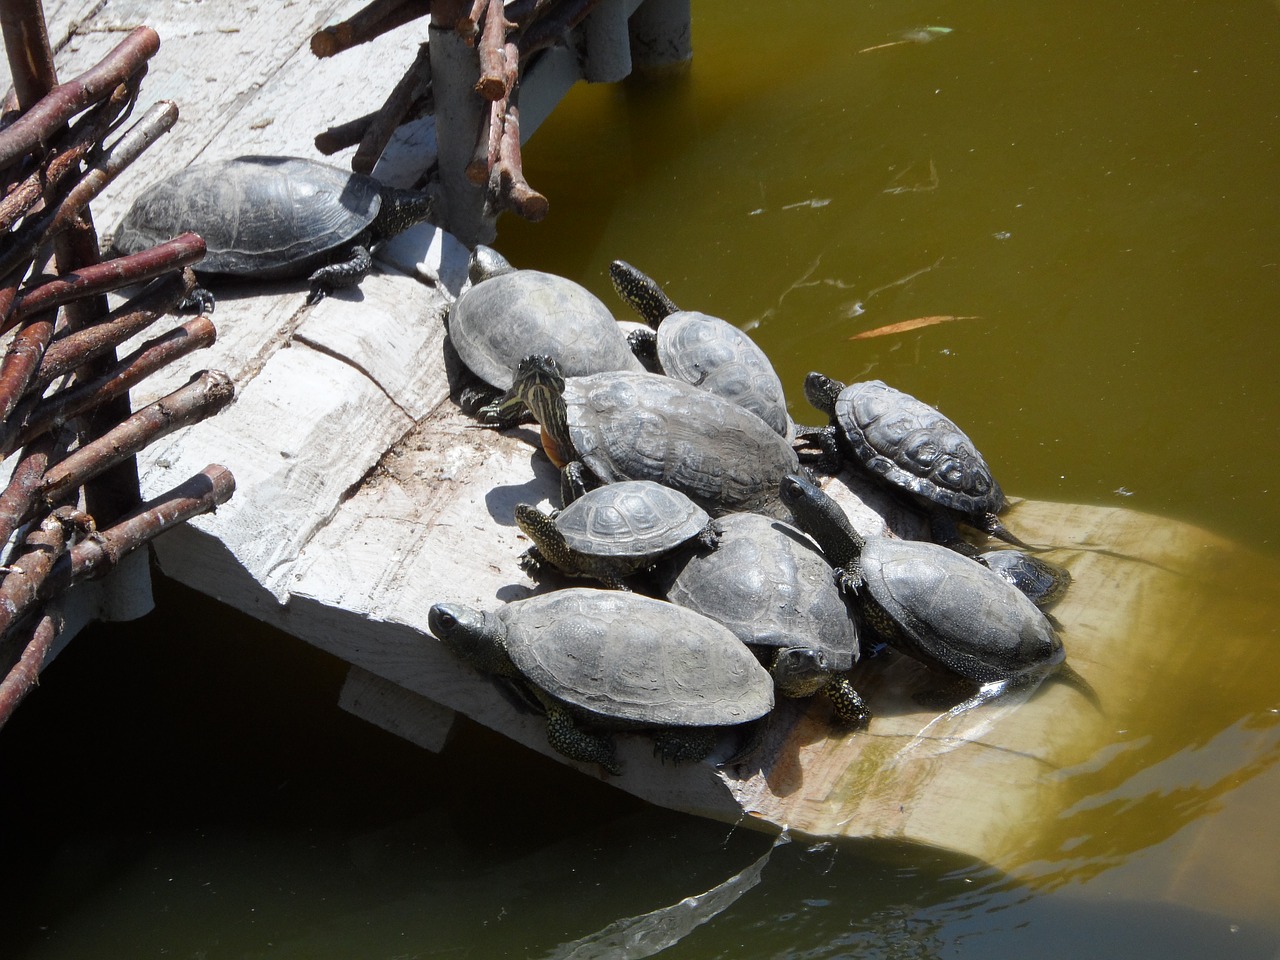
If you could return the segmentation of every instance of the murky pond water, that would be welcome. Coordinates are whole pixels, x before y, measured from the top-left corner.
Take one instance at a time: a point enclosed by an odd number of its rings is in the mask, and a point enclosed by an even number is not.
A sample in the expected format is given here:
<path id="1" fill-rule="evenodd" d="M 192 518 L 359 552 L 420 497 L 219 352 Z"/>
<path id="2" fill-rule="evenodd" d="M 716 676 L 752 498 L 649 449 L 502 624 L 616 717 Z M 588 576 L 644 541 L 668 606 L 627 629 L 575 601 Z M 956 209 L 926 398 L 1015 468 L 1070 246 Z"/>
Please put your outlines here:
<path id="1" fill-rule="evenodd" d="M 341 665 L 181 588 L 162 584 L 159 610 L 140 625 L 97 628 L 76 641 L 0 737 L 6 955 L 26 957 L 641 957 L 665 946 L 669 957 L 1275 957 L 1280 946 L 1278 663 L 1274 561 L 1280 554 L 1280 377 L 1280 7 L 1273 3 L 803 3 L 697 2 L 694 69 L 675 82 L 578 89 L 526 148 L 527 175 L 553 202 L 543 225 L 503 222 L 502 247 L 515 262 L 575 276 L 613 303 L 603 271 L 618 256 L 655 275 L 678 301 L 746 326 L 779 366 L 798 420 L 813 419 L 798 390 L 805 371 L 884 379 L 940 406 L 977 439 L 1009 493 L 1037 499 L 1123 507 L 1193 522 L 1251 549 L 1216 588 L 1239 615 L 1169 638 L 1170 662 L 1197 651 L 1206 667 L 1204 687 L 1160 661 L 1132 682 L 1151 712 L 1143 731 L 1074 773 L 1081 783 L 1130 763 L 1123 785 L 1102 787 L 1059 818 L 1069 857 L 1024 865 L 1018 880 L 962 857 L 896 843 L 789 843 L 652 809 L 462 722 L 444 755 L 429 756 L 334 709 Z M 904 333 L 849 339 L 908 319 L 944 318 Z"/>

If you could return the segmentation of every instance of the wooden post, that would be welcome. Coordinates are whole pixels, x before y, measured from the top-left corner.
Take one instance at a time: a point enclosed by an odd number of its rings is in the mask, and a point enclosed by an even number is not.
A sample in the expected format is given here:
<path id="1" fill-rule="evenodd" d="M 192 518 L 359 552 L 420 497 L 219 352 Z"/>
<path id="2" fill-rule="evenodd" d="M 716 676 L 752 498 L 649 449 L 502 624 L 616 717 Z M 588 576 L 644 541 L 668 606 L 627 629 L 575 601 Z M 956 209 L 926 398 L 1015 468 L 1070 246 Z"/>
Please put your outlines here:
<path id="1" fill-rule="evenodd" d="M 485 210 L 484 188 L 469 181 L 466 172 L 483 124 L 488 123 L 488 104 L 475 89 L 480 75 L 478 51 L 457 33 L 455 26 L 469 11 L 469 5 L 459 0 L 438 1 L 433 4 L 429 35 L 429 51 L 434 97 L 439 169 L 445 202 L 445 222 L 449 230 L 468 247 L 492 241 L 496 235 L 494 217 Z"/>
<path id="2" fill-rule="evenodd" d="M 635 69 L 642 72 L 666 72 L 684 67 L 692 58 L 691 0 L 645 0 L 632 16 L 629 23 L 632 61 Z"/>
<path id="3" fill-rule="evenodd" d="M 631 4 L 621 2 L 607 2 L 597 7 L 583 20 L 582 27 L 585 53 L 583 67 L 583 76 L 589 82 L 617 82 L 627 78 L 632 68 L 630 45 L 628 34 L 628 12 Z"/>

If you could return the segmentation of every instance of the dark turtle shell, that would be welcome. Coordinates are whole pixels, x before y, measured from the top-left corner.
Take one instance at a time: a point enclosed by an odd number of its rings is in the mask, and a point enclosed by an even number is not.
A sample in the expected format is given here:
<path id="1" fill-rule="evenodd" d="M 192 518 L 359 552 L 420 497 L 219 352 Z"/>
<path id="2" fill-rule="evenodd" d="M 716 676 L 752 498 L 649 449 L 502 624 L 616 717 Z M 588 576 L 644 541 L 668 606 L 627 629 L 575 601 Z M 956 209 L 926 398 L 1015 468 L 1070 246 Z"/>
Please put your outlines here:
<path id="1" fill-rule="evenodd" d="M 984 551 L 977 556 L 990 569 L 1012 584 L 1042 609 L 1050 608 L 1064 597 L 1073 579 L 1069 571 L 1063 566 L 1017 550 L 1002 550 Z"/>
<path id="2" fill-rule="evenodd" d="M 760 416 L 777 433 L 789 440 L 794 439 L 795 429 L 788 412 L 781 382 L 764 351 L 745 333 L 725 320 L 695 311 L 679 311 L 664 318 L 657 330 L 657 344 L 660 363 L 664 373 L 722 396 Z"/>
<path id="3" fill-rule="evenodd" d="M 563 396 L 574 455 L 604 482 L 644 478 L 678 489 L 715 516 L 730 512 L 761 512 L 782 518 L 787 514 L 777 494 L 782 477 L 799 469 L 798 457 L 792 447 L 757 416 L 724 398 L 670 377 L 646 373 L 618 372 L 566 378 Z"/>
<path id="4" fill-rule="evenodd" d="M 518 362 L 528 354 L 542 354 L 554 358 L 566 377 L 613 370 L 643 370 L 608 308 L 586 288 L 564 277 L 533 270 L 513 270 L 483 280 L 464 292 L 450 312 L 448 335 L 462 362 L 485 382 L 501 389 L 510 389 Z"/>
<path id="5" fill-rule="evenodd" d="M 969 437 L 935 408 L 880 381 L 867 381 L 846 386 L 835 402 L 834 421 L 854 455 L 870 470 L 895 484 L 967 516 L 998 513 L 1004 507 L 1005 497 L 987 464 Z"/>
<path id="6" fill-rule="evenodd" d="M 555 698 L 596 715 L 629 723 L 663 726 L 716 726 L 740 724 L 762 716 L 773 707 L 773 683 L 768 673 L 728 629 L 692 611 L 665 602 L 628 593 L 587 588 L 569 588 L 514 601 L 498 609 L 495 616 L 505 628 L 506 651 L 519 671 L 532 683 Z"/>
<path id="7" fill-rule="evenodd" d="M 820 650 L 833 671 L 847 671 L 858 658 L 858 634 L 826 558 L 803 533 L 786 523 L 757 514 L 739 513 L 720 517 L 721 537 L 716 551 L 680 551 L 658 567 L 659 587 L 668 599 L 726 625 L 743 643 L 778 648 L 800 647 Z"/>
<path id="8" fill-rule="evenodd" d="M 199 272 L 265 278 L 304 276 L 330 259 L 333 250 L 351 242 L 371 224 L 382 206 L 382 189 L 377 180 L 310 160 L 288 157 L 248 156 L 190 166 L 151 186 L 135 201 L 115 235 L 114 248 L 122 254 L 135 253 L 190 230 L 205 239 L 207 253 L 197 266 Z"/>
<path id="9" fill-rule="evenodd" d="M 865 542 L 858 565 L 869 596 L 897 626 L 912 653 L 978 683 L 1046 675 L 1065 660 L 1064 647 L 1044 614 L 1021 592 L 988 568 L 940 544 L 876 537 Z"/>

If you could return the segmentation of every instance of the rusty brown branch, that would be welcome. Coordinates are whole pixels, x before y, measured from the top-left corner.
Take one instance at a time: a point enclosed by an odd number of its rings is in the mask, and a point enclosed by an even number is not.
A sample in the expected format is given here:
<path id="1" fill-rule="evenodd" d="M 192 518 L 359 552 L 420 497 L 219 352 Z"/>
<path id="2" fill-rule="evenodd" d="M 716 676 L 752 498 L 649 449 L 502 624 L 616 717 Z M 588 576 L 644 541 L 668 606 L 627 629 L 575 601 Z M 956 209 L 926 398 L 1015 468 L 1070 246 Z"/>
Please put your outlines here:
<path id="1" fill-rule="evenodd" d="M 420 44 L 418 53 L 413 63 L 398 82 L 363 134 L 358 148 L 352 160 L 352 170 L 357 173 L 370 174 L 399 125 L 403 122 L 415 102 L 431 90 L 431 71 L 428 44 Z"/>
<path id="2" fill-rule="evenodd" d="M 40 670 L 54 643 L 62 631 L 63 623 L 60 611 L 47 608 L 36 624 L 30 638 L 24 645 L 18 661 L 0 683 L 0 727 L 4 726 L 19 704 L 37 683 Z"/>
<path id="3" fill-rule="evenodd" d="M 0 133 L 0 170 L 20 157 L 35 150 L 75 114 L 110 95 L 115 88 L 139 70 L 158 49 L 159 37 L 150 27 L 138 27 L 98 64 L 75 79 L 59 85 Z"/>
<path id="4" fill-rule="evenodd" d="M 158 277 L 138 294 L 113 311 L 101 322 L 84 329 L 57 338 L 48 347 L 32 382 L 32 390 L 41 389 L 53 380 L 70 373 L 79 366 L 138 334 L 162 315 L 173 311 L 197 284 L 194 273 L 189 268 Z"/>
<path id="5" fill-rule="evenodd" d="M 195 263 L 204 255 L 205 243 L 197 234 L 185 233 L 174 239 L 135 254 L 106 261 L 63 276 L 53 278 L 21 293 L 16 299 L 9 317 L 0 326 L 1 335 L 34 313 L 69 303 L 79 298 L 94 295 L 151 279 L 161 274 Z"/>
<path id="6" fill-rule="evenodd" d="M 27 449 L 15 466 L 8 484 L 0 496 L 0 544 L 6 544 L 24 518 L 30 514 L 38 493 L 40 483 L 56 449 L 56 440 L 51 437 L 44 437 Z"/>
<path id="7" fill-rule="evenodd" d="M 479 28 L 490 0 L 473 0 L 470 8 L 466 14 L 458 18 L 454 25 L 455 32 L 466 41 L 469 46 L 473 45 L 475 38 L 479 32 Z"/>
<path id="8" fill-rule="evenodd" d="M 431 11 L 430 0 L 373 0 L 345 22 L 325 27 L 313 35 L 310 42 L 312 53 L 319 58 L 326 58 L 369 41 L 411 21 L 428 15 Z"/>
<path id="9" fill-rule="evenodd" d="M 499 146 L 498 160 L 491 174 L 489 188 L 489 201 L 497 209 L 509 209 L 525 219 L 536 222 L 544 218 L 550 208 L 546 197 L 529 186 L 523 175 L 520 148 L 519 117 L 517 106 L 512 102 L 508 107 Z"/>
<path id="10" fill-rule="evenodd" d="M 19 264 L 19 258 L 31 259 L 36 248 L 67 228 L 92 200 L 161 135 L 171 129 L 178 116 L 177 106 L 171 101 L 161 101 L 156 104 L 108 150 L 94 159 L 86 171 L 66 193 L 63 199 L 37 217 L 29 217 L 12 237 L 10 252 L 0 259 L 0 275 L 5 275 Z"/>
<path id="11" fill-rule="evenodd" d="M 11 342 L 0 365 L 0 422 L 7 421 L 22 395 L 26 392 L 52 338 L 57 310 L 49 309 L 33 316 L 18 330 Z"/>
<path id="12" fill-rule="evenodd" d="M 115 567 L 124 556 L 173 527 L 197 515 L 212 511 L 231 497 L 235 489 L 234 477 L 228 469 L 220 465 L 212 464 L 171 490 L 147 502 L 112 526 L 80 541 L 68 552 L 64 574 L 60 563 L 49 579 L 52 585 L 61 586 L 63 575 L 68 583 L 102 576 Z"/>
<path id="13" fill-rule="evenodd" d="M 21 445 L 29 444 L 43 433 L 56 428 L 71 418 L 127 393 L 132 387 L 156 371 L 182 357 L 211 345 L 217 339 L 213 322 L 204 316 L 194 318 L 159 336 L 147 340 L 134 351 L 95 378 L 60 391 L 47 398 L 32 396 L 25 399 L 0 435 L 0 455 L 9 452 Z"/>
<path id="14" fill-rule="evenodd" d="M 475 88 L 484 98 L 492 102 L 501 100 L 509 95 L 515 78 L 517 63 L 510 63 L 505 50 L 507 31 L 515 26 L 504 18 L 502 0 L 489 0 L 488 10 L 485 15 L 483 31 L 478 48 L 480 75 Z"/>
<path id="15" fill-rule="evenodd" d="M 48 469 L 40 485 L 39 494 L 47 499 L 53 500 L 134 455 L 150 443 L 180 428 L 213 415 L 234 400 L 234 385 L 228 376 L 220 371 L 203 371 L 181 388 L 140 410 L 95 440 L 85 444 Z"/>
<path id="16" fill-rule="evenodd" d="M 0 7 L 0 27 L 2 31 L 15 93 L 15 107 L 25 109 L 39 100 L 57 81 L 52 66 L 52 55 L 41 0 L 6 0 Z"/>
<path id="17" fill-rule="evenodd" d="M 66 551 L 70 539 L 75 532 L 87 532 L 92 529 L 92 521 L 87 515 L 70 506 L 64 506 L 53 511 L 33 530 L 27 534 L 9 566 L 10 570 L 0 583 L 0 634 L 6 633 L 42 595 L 44 586 L 57 561 Z"/>
<path id="18" fill-rule="evenodd" d="M 376 111 L 329 128 L 316 136 L 314 142 L 317 150 L 324 155 L 330 155 L 351 146 L 359 144 L 372 124 L 376 121 L 381 111 Z M 399 120 L 402 125 L 432 114 L 435 108 L 433 93 L 429 85 L 410 102 L 408 110 Z"/>

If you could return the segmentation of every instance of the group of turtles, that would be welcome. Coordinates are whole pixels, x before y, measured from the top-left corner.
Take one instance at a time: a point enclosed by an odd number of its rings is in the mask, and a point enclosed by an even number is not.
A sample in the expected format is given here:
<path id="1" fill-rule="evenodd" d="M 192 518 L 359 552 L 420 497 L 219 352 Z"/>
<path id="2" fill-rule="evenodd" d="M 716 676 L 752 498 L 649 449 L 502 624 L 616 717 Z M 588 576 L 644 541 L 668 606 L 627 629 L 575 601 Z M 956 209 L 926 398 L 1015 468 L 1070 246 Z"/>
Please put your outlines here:
<path id="1" fill-rule="evenodd" d="M 549 742 L 560 754 L 619 773 L 612 733 L 646 731 L 663 760 L 690 761 L 710 757 L 724 728 L 763 723 L 777 697 L 827 697 L 835 726 L 856 730 L 871 718 L 848 673 L 872 644 L 885 644 L 969 684 L 961 709 L 1057 674 L 1092 696 L 1087 684 L 1065 664 L 1064 648 L 1047 609 L 1071 582 L 1066 570 L 1033 555 L 998 519 L 1005 497 L 970 438 L 936 409 L 877 380 L 847 385 L 815 372 L 806 379 L 805 396 L 828 420 L 818 427 L 797 426 L 788 412 L 781 384 L 763 351 L 742 331 L 722 319 L 679 308 L 653 280 L 620 260 L 609 268 L 614 288 L 642 319 L 629 334 L 600 300 L 576 283 L 552 274 L 514 268 L 489 247 L 475 249 L 468 287 L 450 309 L 447 339 L 474 380 L 458 395 L 465 410 L 496 428 L 537 421 L 546 455 L 560 470 L 560 509 L 547 512 L 521 503 L 512 519 L 533 544 L 518 560 L 538 580 L 585 578 L 600 585 L 564 587 L 484 610 L 444 601 L 430 608 L 430 631 L 462 659 L 512 685 L 546 718 Z M 882 481 L 928 514 L 934 542 L 861 536 L 815 477 L 847 467 Z M 958 534 L 960 522 L 1020 547 L 980 553 Z"/>

